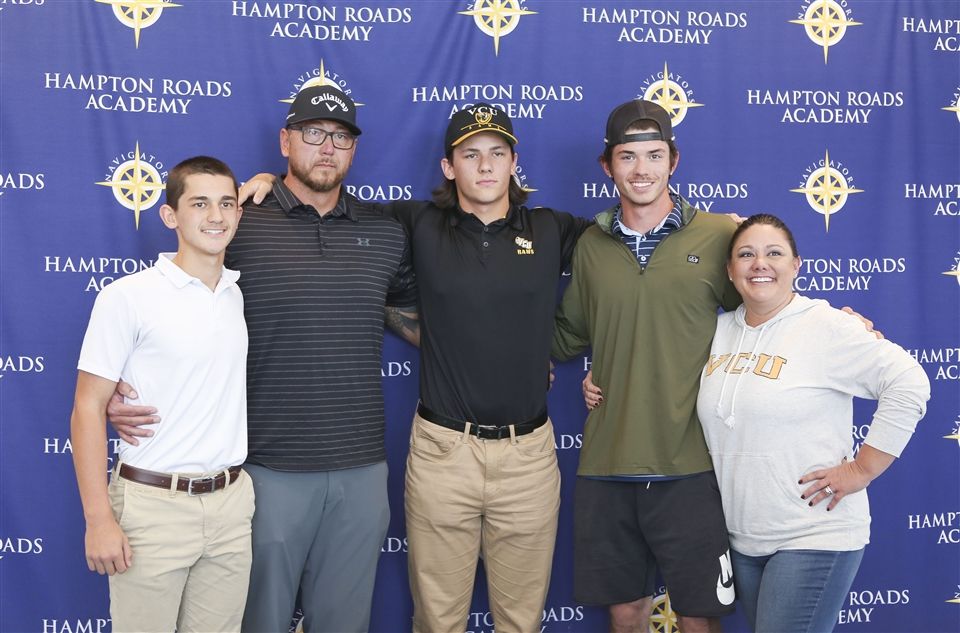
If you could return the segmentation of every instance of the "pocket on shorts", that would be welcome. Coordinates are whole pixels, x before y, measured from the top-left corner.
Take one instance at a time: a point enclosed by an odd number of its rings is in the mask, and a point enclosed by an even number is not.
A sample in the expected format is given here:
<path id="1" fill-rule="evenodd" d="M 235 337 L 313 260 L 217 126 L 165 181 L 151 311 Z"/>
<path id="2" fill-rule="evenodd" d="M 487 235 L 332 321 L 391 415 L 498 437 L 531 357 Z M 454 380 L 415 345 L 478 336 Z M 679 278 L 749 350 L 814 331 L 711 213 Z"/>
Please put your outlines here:
<path id="1" fill-rule="evenodd" d="M 418 456 L 434 460 L 443 459 L 454 453 L 460 444 L 461 433 L 430 423 L 417 416 L 414 420 L 410 440 L 410 453 Z"/>
<path id="2" fill-rule="evenodd" d="M 555 439 L 552 421 L 548 420 L 544 425 L 530 433 L 517 438 L 516 451 L 522 455 L 532 458 L 541 458 L 555 454 Z"/>

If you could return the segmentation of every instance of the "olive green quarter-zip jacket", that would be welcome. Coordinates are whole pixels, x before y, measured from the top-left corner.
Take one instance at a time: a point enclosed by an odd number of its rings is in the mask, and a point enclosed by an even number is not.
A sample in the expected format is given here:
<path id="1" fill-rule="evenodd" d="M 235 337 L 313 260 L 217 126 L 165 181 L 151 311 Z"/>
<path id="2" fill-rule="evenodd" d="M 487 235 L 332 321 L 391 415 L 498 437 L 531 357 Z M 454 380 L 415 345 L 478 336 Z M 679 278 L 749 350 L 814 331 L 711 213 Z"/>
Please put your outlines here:
<path id="1" fill-rule="evenodd" d="M 726 260 L 729 242 L 736 225 L 729 217 L 701 212 L 682 199 L 682 225 L 658 244 L 645 268 L 641 268 L 633 252 L 611 231 L 616 206 L 597 215 L 595 224 L 581 236 L 573 256 L 572 280 L 558 309 L 552 354 L 563 361 L 579 354 L 590 344 L 593 349 L 593 380 L 603 391 L 603 403 L 589 414 L 585 426 L 578 470 L 580 476 L 643 475 L 683 475 L 712 470 L 696 408 L 699 382 L 715 330 L 718 309 L 732 310 L 740 304 L 740 298 L 727 277 Z"/>

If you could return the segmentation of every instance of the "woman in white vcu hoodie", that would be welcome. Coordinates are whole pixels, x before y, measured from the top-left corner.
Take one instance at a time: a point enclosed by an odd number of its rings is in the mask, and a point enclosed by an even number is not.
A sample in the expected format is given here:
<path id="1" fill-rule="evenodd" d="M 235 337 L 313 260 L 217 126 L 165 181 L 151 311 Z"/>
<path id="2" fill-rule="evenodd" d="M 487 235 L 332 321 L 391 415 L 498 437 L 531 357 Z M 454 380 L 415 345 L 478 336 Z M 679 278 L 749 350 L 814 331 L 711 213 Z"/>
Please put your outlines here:
<path id="1" fill-rule="evenodd" d="M 826 301 L 809 299 L 793 293 L 792 284 L 801 265 L 792 233 L 777 217 L 757 214 L 742 223 L 732 238 L 727 271 L 743 299 L 743 306 L 719 317 L 710 355 L 701 377 L 698 411 L 718 479 L 730 538 L 736 591 L 754 632 L 831 632 L 869 540 L 870 517 L 866 487 L 900 455 L 923 415 L 930 392 L 929 379 L 915 360 L 899 346 L 868 333 L 860 320 L 833 308 Z M 853 397 L 879 400 L 868 435 L 854 459 L 852 441 Z"/>

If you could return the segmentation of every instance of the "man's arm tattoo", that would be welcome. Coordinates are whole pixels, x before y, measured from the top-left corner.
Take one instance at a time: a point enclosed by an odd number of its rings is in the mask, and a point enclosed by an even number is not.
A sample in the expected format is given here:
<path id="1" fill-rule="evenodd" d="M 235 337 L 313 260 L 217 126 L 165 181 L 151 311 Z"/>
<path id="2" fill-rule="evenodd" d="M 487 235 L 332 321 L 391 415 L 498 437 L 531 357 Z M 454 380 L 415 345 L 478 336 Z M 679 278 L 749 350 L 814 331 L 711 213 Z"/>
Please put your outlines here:
<path id="1" fill-rule="evenodd" d="M 419 347 L 420 343 L 420 330 L 419 315 L 416 308 L 403 308 L 390 306 L 386 306 L 385 311 L 385 324 L 394 332 L 415 346 Z"/>

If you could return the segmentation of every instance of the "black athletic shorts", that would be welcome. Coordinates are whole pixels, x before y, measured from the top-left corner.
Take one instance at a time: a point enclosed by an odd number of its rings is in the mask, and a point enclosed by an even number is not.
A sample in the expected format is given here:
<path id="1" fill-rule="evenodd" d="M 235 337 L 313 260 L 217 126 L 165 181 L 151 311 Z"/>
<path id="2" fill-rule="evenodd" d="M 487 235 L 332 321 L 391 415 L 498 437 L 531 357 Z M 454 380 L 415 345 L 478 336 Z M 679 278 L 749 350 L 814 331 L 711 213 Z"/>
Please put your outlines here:
<path id="1" fill-rule="evenodd" d="M 574 599 L 582 604 L 608 605 L 632 602 L 654 594 L 657 568 L 661 572 L 675 613 L 690 617 L 718 617 L 734 612 L 734 591 L 728 539 L 717 482 L 713 471 L 685 478 L 647 483 L 600 480 L 578 477 L 575 487 L 574 530 Z"/>

